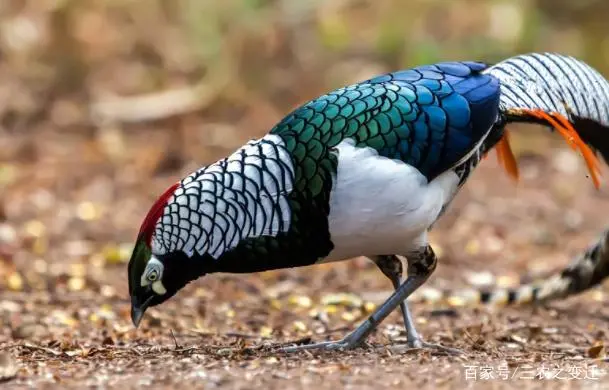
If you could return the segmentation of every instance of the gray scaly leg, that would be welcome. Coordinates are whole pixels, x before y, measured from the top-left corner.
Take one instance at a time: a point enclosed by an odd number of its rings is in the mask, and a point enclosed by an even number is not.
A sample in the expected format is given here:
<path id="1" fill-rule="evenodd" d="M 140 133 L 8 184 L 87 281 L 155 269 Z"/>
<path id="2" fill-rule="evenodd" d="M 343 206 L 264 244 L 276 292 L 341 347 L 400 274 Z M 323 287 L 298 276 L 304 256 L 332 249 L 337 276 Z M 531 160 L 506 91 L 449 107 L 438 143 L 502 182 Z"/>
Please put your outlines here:
<path id="1" fill-rule="evenodd" d="M 426 281 L 436 268 L 437 263 L 437 259 L 431 247 L 427 245 L 420 250 L 413 253 L 408 257 L 408 277 L 384 303 L 380 306 L 361 324 L 356 329 L 340 340 L 313 344 L 282 348 L 281 350 L 285 352 L 293 352 L 312 349 L 334 350 L 349 349 L 359 346 L 374 329 L 398 306 L 410 295 Z M 410 331 L 409 338 L 415 344 L 419 343 L 423 344 L 415 331 L 413 340 Z M 414 325 L 410 327 L 414 330 Z"/>
<path id="2" fill-rule="evenodd" d="M 419 348 L 436 349 L 451 354 L 462 354 L 463 352 L 457 349 L 447 347 L 437 344 L 430 343 L 425 341 L 421 338 L 416 330 L 414 323 L 414 319 L 410 311 L 406 299 L 400 304 L 407 334 L 407 346 L 410 348 Z M 393 255 L 391 256 L 379 256 L 380 262 L 377 260 L 377 264 L 381 270 L 392 282 L 397 290 L 399 286 L 402 275 L 402 266 L 401 262 L 397 256 Z M 408 257 L 409 269 L 409 273 L 414 271 L 411 265 L 426 261 L 419 258 L 426 255 L 423 253 L 417 252 L 412 254 Z"/>
<path id="3" fill-rule="evenodd" d="M 414 324 L 414 319 L 410 311 L 406 299 L 400 304 L 407 335 L 407 344 L 409 348 L 425 348 L 434 349 L 453 354 L 461 354 L 462 352 L 456 349 L 445 347 L 441 345 L 426 342 L 419 336 Z M 396 290 L 397 290 L 401 282 L 403 270 L 402 263 L 398 257 L 394 255 L 387 255 L 383 256 L 376 256 L 373 260 L 386 277 L 390 279 Z M 416 252 L 413 256 L 417 256 Z"/>
<path id="4" fill-rule="evenodd" d="M 376 256 L 373 260 L 381 271 L 391 282 L 395 290 L 399 288 L 402 279 L 403 269 L 402 263 L 398 257 L 394 255 L 384 255 L 380 256 Z M 400 303 L 401 311 L 403 315 L 403 318 L 406 329 L 407 335 L 409 342 L 414 336 L 414 339 L 419 339 L 418 335 L 414 326 L 414 321 L 406 300 L 405 300 Z"/>

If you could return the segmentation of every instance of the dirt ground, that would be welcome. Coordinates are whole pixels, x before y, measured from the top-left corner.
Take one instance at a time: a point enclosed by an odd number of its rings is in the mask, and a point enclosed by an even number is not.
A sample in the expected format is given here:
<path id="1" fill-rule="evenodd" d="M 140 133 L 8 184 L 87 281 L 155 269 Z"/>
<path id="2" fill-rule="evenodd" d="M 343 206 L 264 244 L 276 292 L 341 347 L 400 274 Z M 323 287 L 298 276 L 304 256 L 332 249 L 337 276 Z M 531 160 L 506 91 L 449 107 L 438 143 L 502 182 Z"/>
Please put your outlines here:
<path id="1" fill-rule="evenodd" d="M 15 165 L 20 177 L 3 194 L 3 221 L 0 231 L 2 257 L 0 311 L 0 376 L 3 388 L 138 388 L 261 388 L 265 389 L 318 388 L 496 388 L 511 387 L 608 388 L 609 382 L 604 346 L 609 336 L 606 285 L 576 297 L 542 307 L 499 308 L 459 306 L 457 301 L 433 303 L 414 300 L 411 305 L 423 338 L 463 350 L 462 356 L 446 356 L 436 352 L 400 349 L 404 334 L 399 313 L 392 314 L 359 350 L 340 353 L 278 354 L 270 348 L 280 342 L 336 339 L 355 327 L 377 305 L 391 293 L 390 284 L 366 259 L 251 275 L 211 275 L 197 281 L 161 307 L 150 309 L 137 331 L 130 323 L 125 264 L 141 219 L 157 194 L 190 166 L 141 183 L 137 179 L 137 164 L 124 171 L 111 171 L 88 154 L 85 139 L 78 144 L 82 153 L 71 153 L 76 144 L 62 143 L 60 138 L 42 138 L 38 164 L 22 163 Z M 517 131 L 512 141 L 519 156 L 521 179 L 517 185 L 498 169 L 494 155 L 486 159 L 430 236 L 441 259 L 436 273 L 427 284 L 428 291 L 464 288 L 482 283 L 517 284 L 520 276 L 534 278 L 559 269 L 593 240 L 605 226 L 609 202 L 606 186 L 597 191 L 586 176 L 582 161 L 553 137 L 521 135 L 541 132 L 527 128 Z M 141 146 L 142 137 L 132 134 L 127 141 Z M 533 149 L 546 151 L 539 155 L 528 152 Z M 19 145 L 19 139 L 11 138 L 12 145 Z"/>

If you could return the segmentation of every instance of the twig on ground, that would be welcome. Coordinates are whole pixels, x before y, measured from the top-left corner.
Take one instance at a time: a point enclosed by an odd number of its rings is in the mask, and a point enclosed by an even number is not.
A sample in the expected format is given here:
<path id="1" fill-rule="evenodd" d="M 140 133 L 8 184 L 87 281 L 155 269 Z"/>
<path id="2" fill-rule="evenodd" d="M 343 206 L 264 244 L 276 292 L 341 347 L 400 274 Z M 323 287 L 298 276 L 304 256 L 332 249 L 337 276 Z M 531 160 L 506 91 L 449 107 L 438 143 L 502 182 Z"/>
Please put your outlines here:
<path id="1" fill-rule="evenodd" d="M 174 334 L 173 329 L 170 329 L 170 332 L 175 344 L 175 348 L 177 351 L 180 347 L 176 338 Z"/>
<path id="2" fill-rule="evenodd" d="M 90 115 L 93 122 L 99 125 L 123 123 L 135 123 L 162 119 L 199 110 L 210 104 L 216 97 L 224 84 L 216 82 L 212 83 L 201 82 L 197 85 L 172 90 L 128 97 L 114 96 L 93 102 L 90 107 Z"/>

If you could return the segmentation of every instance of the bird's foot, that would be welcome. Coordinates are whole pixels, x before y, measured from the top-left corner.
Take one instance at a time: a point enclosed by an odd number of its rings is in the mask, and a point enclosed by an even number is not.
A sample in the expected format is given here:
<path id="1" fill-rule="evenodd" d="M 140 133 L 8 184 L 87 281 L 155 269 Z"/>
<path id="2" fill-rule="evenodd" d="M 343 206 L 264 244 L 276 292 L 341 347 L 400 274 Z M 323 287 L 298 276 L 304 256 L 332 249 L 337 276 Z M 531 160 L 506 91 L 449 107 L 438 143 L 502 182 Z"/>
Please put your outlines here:
<path id="1" fill-rule="evenodd" d="M 399 353 L 403 353 L 412 350 L 432 350 L 444 353 L 450 355 L 462 355 L 466 353 L 458 349 L 448 347 L 438 344 L 430 343 L 423 340 L 419 338 L 414 339 L 409 339 L 406 344 L 394 345 L 390 347 L 393 352 Z"/>
<path id="2" fill-rule="evenodd" d="M 336 351 L 345 350 L 355 348 L 359 344 L 355 342 L 351 342 L 349 339 L 345 338 L 344 339 L 336 341 L 319 342 L 319 343 L 300 345 L 280 348 L 279 351 L 289 353 L 302 351 L 307 350 L 313 350 Z"/>

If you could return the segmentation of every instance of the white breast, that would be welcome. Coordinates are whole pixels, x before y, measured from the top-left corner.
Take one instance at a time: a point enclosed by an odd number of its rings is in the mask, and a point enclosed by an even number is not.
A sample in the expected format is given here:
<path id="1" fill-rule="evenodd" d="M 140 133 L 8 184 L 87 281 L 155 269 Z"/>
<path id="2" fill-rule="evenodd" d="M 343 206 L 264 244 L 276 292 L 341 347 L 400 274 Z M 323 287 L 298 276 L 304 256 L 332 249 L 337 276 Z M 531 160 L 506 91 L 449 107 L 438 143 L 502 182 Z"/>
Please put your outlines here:
<path id="1" fill-rule="evenodd" d="M 458 176 L 451 171 L 445 173 L 428 183 L 426 178 L 415 168 L 403 162 L 379 156 L 375 149 L 355 147 L 353 140 L 347 140 L 338 145 L 339 157 L 337 176 L 331 193 L 329 222 L 331 238 L 335 248 L 322 262 L 336 261 L 364 255 L 405 254 L 427 243 L 426 231 L 438 216 L 443 205 L 451 199 L 458 184 Z"/>

